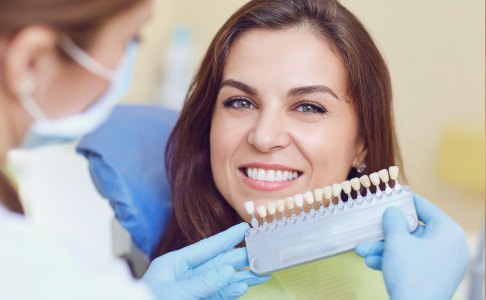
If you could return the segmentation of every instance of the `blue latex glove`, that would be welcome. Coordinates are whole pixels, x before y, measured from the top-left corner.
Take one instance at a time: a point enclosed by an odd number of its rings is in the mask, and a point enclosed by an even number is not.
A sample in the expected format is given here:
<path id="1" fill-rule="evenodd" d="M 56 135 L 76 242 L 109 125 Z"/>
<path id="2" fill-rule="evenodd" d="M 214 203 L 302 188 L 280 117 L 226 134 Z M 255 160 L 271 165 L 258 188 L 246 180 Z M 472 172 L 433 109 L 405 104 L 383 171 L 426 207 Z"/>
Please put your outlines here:
<path id="1" fill-rule="evenodd" d="M 388 208 L 383 216 L 383 225 L 385 241 L 366 243 L 357 246 L 356 251 L 359 255 L 364 257 L 367 265 L 371 268 L 377 270 L 382 270 L 387 289 L 391 299 L 436 300 L 451 299 L 454 293 L 465 274 L 470 257 L 470 251 L 466 243 L 463 229 L 442 211 L 438 207 L 417 195 L 413 195 L 418 217 L 425 225 L 420 225 L 414 233 L 408 233 L 406 218 L 399 208 Z"/>
<path id="2" fill-rule="evenodd" d="M 152 290 L 157 299 L 234 299 L 244 294 L 250 286 L 266 282 L 269 277 L 261 277 L 248 270 L 239 271 L 248 266 L 248 260 L 246 248 L 231 249 L 244 239 L 244 235 L 249 228 L 248 223 L 242 223 L 232 227 L 225 231 L 179 250 L 168 253 L 157 258 L 152 262 L 142 279 Z"/>

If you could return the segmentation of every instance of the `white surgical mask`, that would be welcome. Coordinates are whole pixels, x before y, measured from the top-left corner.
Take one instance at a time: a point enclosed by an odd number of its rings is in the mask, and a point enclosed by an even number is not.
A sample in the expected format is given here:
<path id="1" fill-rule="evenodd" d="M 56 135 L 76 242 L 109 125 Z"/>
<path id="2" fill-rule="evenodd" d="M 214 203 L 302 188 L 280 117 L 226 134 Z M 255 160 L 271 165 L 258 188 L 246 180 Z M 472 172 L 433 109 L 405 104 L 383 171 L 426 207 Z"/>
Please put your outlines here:
<path id="1" fill-rule="evenodd" d="M 23 141 L 21 148 L 32 148 L 50 144 L 70 142 L 75 140 L 94 130 L 108 118 L 116 104 L 126 95 L 130 88 L 133 74 L 136 56 L 137 44 L 134 40 L 127 47 L 126 52 L 116 71 L 111 70 L 98 62 L 73 42 L 67 37 L 62 37 L 60 44 L 62 50 L 81 66 L 92 73 L 111 82 L 110 86 L 106 91 L 96 102 L 83 112 L 73 115 L 57 119 L 48 119 L 31 96 L 35 88 L 33 82 L 29 81 L 24 82 L 22 89 L 20 100 L 22 105 L 34 121 Z"/>

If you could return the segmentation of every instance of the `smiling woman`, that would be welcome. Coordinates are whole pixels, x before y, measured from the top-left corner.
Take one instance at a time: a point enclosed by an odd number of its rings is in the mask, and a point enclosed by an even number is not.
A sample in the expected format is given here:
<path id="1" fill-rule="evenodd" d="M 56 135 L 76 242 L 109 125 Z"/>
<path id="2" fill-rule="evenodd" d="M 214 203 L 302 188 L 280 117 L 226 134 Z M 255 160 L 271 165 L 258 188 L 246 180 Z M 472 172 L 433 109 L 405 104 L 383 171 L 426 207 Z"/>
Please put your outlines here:
<path id="1" fill-rule="evenodd" d="M 367 171 L 376 171 L 401 162 L 393 126 L 391 87 L 388 71 L 379 51 L 362 25 L 350 12 L 336 1 L 251 1 L 232 16 L 215 36 L 192 83 L 185 105 L 168 144 L 166 163 L 173 193 L 174 209 L 172 223 L 162 242 L 161 253 L 166 252 L 196 241 L 220 231 L 246 217 L 243 204 L 248 198 L 261 203 L 355 176 L 358 166 L 368 166 Z"/>
<path id="2" fill-rule="evenodd" d="M 243 219 L 250 221 L 243 205 L 249 198 L 259 205 L 356 176 L 357 170 L 375 171 L 400 163 L 393 125 L 391 87 L 388 70 L 376 46 L 359 21 L 345 8 L 336 1 L 288 1 L 267 0 L 250 2 L 234 14 L 219 31 L 211 44 L 192 84 L 182 112 L 168 143 L 166 163 L 173 194 L 173 213 L 159 252 L 166 253 L 219 232 Z M 288 285 L 289 274 L 296 274 L 312 283 L 316 277 L 323 284 L 311 288 L 310 298 L 341 296 L 355 298 L 357 291 L 374 299 L 387 297 L 380 275 L 365 269 L 364 265 L 355 255 L 346 255 L 309 265 L 311 269 L 294 268 L 289 271 L 277 272 L 267 284 L 251 289 L 257 298 L 277 297 L 281 300 L 299 294 Z M 352 274 L 361 274 L 364 279 L 356 281 L 353 287 L 345 287 L 346 280 Z M 329 276 L 344 279 L 338 284 L 325 284 L 330 281 Z M 326 275 L 321 270 L 334 270 Z"/>
<path id="3" fill-rule="evenodd" d="M 310 30 L 306 25 L 278 30 L 253 30 L 244 34 L 231 47 L 223 71 L 223 83 L 229 80 L 239 82 L 251 90 L 234 86 L 222 85 L 215 104 L 210 138 L 212 171 L 217 188 L 239 215 L 244 217 L 243 203 L 248 199 L 255 199 L 257 206 L 281 198 L 345 179 L 352 168 L 365 160 L 367 152 L 364 139 L 359 134 L 357 119 L 353 103 L 360 100 L 348 99 L 346 87 L 346 71 L 341 59 L 336 55 L 323 37 Z M 286 172 L 296 175 L 286 179 L 276 180 L 276 174 Z M 248 177 L 248 169 L 257 168 L 257 176 Z"/>
<path id="4" fill-rule="evenodd" d="M 212 42 L 193 81 L 180 117 L 167 145 L 166 164 L 173 195 L 173 212 L 160 246 L 160 253 L 166 253 L 224 230 L 242 219 L 248 222 L 255 209 L 265 225 L 267 212 L 275 217 L 276 207 L 293 209 L 294 204 L 302 209 L 304 205 L 304 192 L 350 179 L 365 170 L 368 174 L 401 163 L 394 130 L 391 85 L 387 66 L 370 36 L 353 14 L 335 0 L 253 0 L 241 8 L 224 24 Z M 249 299 L 415 299 L 450 299 L 464 274 L 469 256 L 462 229 L 450 218 L 425 200 L 415 196 L 414 201 L 419 219 L 425 223 L 413 233 L 409 234 L 405 216 L 400 209 L 392 208 L 385 211 L 381 223 L 386 240 L 356 247 L 356 251 L 370 268 L 382 270 L 382 274 L 369 270 L 356 254 L 351 252 L 273 273 L 268 282 L 251 288 L 245 297 Z M 329 199 L 343 192 L 340 184 L 329 190 Z M 287 252 L 294 252 L 304 245 L 296 245 Z M 371 180 L 379 185 L 378 173 Z M 354 217 L 352 221 L 358 224 L 364 221 Z"/>

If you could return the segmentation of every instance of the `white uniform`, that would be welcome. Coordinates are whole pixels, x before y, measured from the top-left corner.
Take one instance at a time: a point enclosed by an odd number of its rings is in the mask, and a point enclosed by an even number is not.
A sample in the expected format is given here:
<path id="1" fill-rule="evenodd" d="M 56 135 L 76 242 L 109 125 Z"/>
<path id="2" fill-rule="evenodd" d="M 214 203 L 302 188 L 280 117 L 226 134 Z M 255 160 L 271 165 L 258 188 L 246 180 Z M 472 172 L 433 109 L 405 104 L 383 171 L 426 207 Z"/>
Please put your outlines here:
<path id="1" fill-rule="evenodd" d="M 87 257 L 65 243 L 52 233 L 35 226 L 24 217 L 7 211 L 0 206 L 0 299 L 141 299 L 153 299 L 149 289 L 143 284 L 132 278 L 127 268 L 123 262 L 118 260 L 100 262 L 93 257 Z"/>

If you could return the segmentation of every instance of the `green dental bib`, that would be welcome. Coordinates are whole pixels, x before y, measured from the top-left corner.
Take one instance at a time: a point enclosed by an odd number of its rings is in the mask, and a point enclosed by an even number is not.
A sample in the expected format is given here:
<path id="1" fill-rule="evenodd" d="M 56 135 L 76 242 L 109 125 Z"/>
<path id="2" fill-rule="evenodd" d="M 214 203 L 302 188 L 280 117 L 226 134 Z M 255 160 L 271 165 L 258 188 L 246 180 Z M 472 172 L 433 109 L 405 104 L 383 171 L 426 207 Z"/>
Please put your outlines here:
<path id="1" fill-rule="evenodd" d="M 389 299 L 384 283 L 381 272 L 375 271 L 369 268 L 365 265 L 364 260 L 353 252 L 348 252 L 343 254 L 281 271 L 273 273 L 270 280 L 264 284 L 250 288 L 246 294 L 239 299 L 251 300 L 252 299 L 289 300 L 325 299 L 340 300 L 370 300 Z"/>

